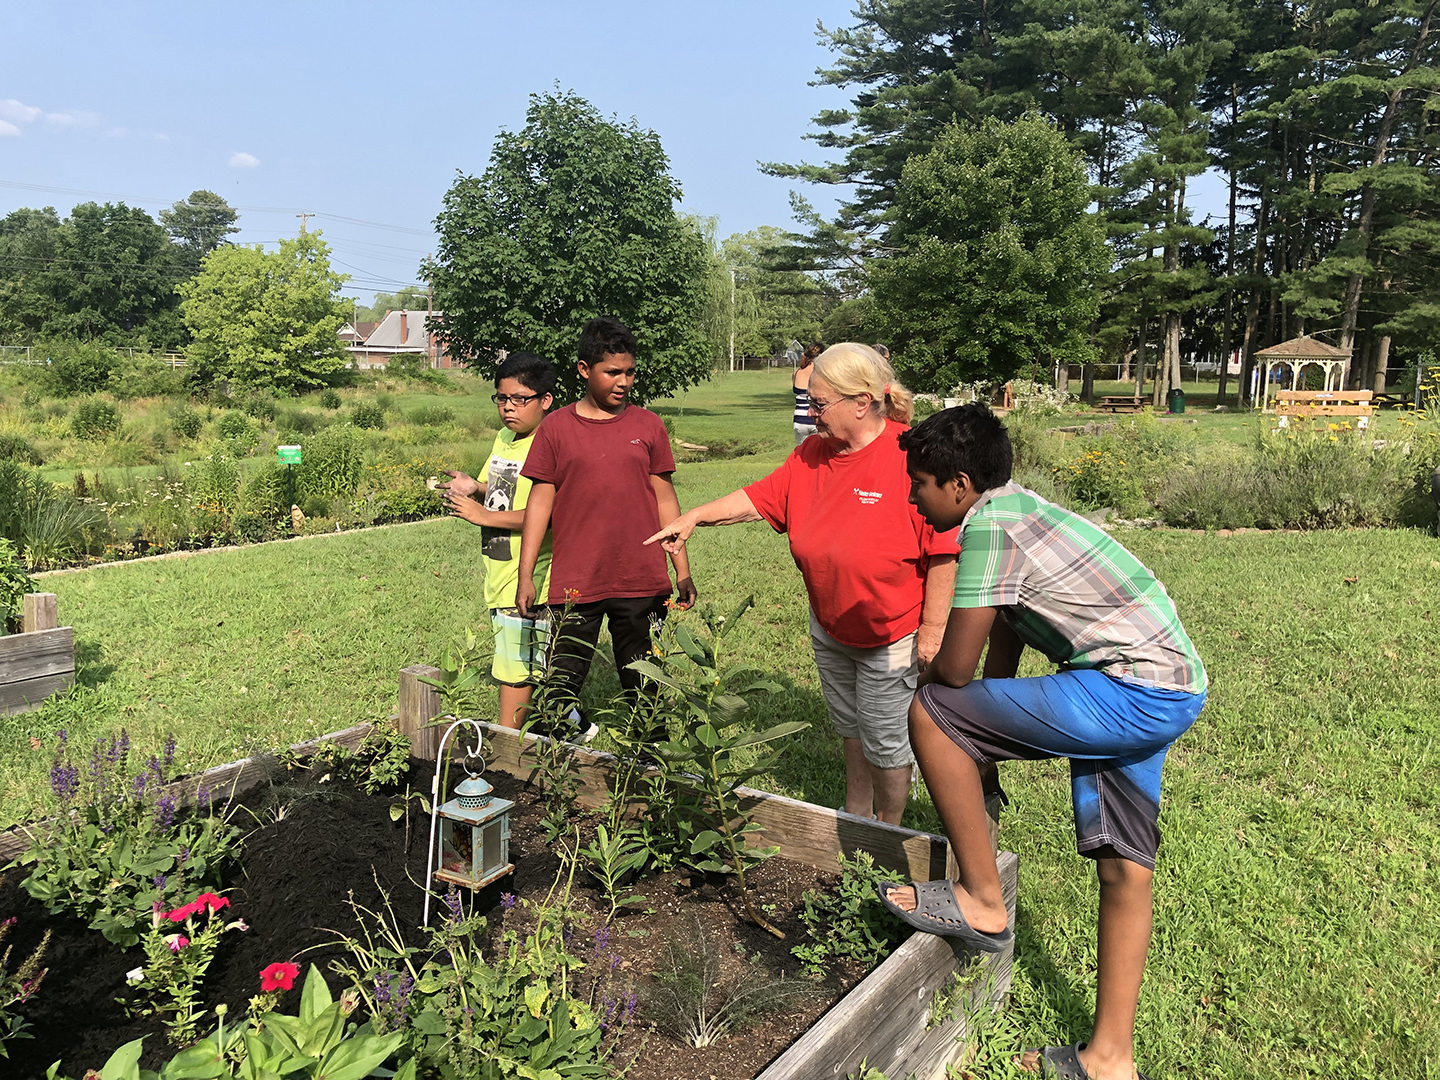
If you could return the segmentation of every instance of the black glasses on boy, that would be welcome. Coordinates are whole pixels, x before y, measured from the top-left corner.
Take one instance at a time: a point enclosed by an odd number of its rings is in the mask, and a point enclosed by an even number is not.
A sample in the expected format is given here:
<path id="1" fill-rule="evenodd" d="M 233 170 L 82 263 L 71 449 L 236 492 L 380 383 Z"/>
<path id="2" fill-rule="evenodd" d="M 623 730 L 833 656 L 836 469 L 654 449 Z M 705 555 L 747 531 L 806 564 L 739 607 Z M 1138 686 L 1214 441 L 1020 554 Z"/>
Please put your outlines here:
<path id="1" fill-rule="evenodd" d="M 518 407 L 522 407 L 542 396 L 538 394 L 514 394 L 508 395 L 497 392 L 491 395 L 492 402 L 502 406 L 509 402 L 514 404 Z"/>

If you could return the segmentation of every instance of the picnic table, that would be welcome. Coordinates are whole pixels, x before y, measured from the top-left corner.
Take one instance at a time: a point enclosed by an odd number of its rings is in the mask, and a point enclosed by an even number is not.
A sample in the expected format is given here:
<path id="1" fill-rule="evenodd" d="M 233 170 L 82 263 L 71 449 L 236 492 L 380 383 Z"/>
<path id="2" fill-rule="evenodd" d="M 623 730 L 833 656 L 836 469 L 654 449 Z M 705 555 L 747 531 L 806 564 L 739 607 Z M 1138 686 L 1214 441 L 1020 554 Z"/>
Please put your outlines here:
<path id="1" fill-rule="evenodd" d="M 1140 411 L 1145 403 L 1142 398 L 1126 395 L 1110 395 L 1102 397 L 1096 407 L 1103 411 L 1108 411 L 1114 413 L 1127 413 Z"/>

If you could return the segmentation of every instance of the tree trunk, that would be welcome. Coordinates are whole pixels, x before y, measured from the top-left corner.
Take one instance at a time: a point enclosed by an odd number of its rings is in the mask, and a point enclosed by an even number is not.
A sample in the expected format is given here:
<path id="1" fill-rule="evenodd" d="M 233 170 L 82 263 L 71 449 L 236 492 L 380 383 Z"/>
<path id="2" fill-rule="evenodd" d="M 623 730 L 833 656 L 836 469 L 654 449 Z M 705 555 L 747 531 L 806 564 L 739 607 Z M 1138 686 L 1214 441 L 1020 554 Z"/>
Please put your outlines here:
<path id="1" fill-rule="evenodd" d="M 1374 393 L 1381 394 L 1386 393 L 1388 365 L 1391 342 L 1391 337 L 1387 335 L 1381 335 L 1378 340 L 1375 351 L 1375 370 L 1371 387 Z"/>
<path id="2" fill-rule="evenodd" d="M 1081 397 L 1083 402 L 1088 405 L 1094 405 L 1094 364 L 1084 363 L 1081 370 L 1082 388 Z"/>

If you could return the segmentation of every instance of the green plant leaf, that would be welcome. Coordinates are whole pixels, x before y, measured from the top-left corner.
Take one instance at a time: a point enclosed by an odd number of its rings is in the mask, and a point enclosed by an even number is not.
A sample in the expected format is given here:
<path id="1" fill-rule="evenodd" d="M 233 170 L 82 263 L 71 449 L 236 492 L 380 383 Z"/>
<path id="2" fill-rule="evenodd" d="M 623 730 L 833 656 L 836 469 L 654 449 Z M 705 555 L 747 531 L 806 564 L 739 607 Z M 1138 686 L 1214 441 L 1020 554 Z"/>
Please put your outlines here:
<path id="1" fill-rule="evenodd" d="M 314 1021 L 317 1016 L 332 1004 L 333 997 L 317 964 L 311 964 L 307 973 L 300 1002 L 299 1017 L 300 1023 L 307 1027 Z"/>
<path id="2" fill-rule="evenodd" d="M 690 846 L 690 854 L 697 854 L 711 850 L 719 843 L 723 842 L 723 837 L 718 831 L 706 829 L 700 832 L 692 840 Z"/>
<path id="3" fill-rule="evenodd" d="M 703 644 L 695 638 L 689 627 L 681 623 L 676 628 L 676 641 L 688 657 L 698 666 L 705 668 L 712 667 L 713 659 Z"/>
<path id="4" fill-rule="evenodd" d="M 139 1059 L 143 1050 L 143 1037 L 125 1044 L 115 1050 L 100 1071 L 100 1080 L 140 1080 Z"/>
<path id="5" fill-rule="evenodd" d="M 753 593 L 742 600 L 720 626 L 718 636 L 722 638 L 732 631 L 741 618 L 754 604 Z"/>
<path id="6" fill-rule="evenodd" d="M 402 1031 L 385 1036 L 355 1036 L 337 1046 L 326 1058 L 316 1075 L 324 1080 L 362 1080 L 396 1051 L 405 1037 Z"/>

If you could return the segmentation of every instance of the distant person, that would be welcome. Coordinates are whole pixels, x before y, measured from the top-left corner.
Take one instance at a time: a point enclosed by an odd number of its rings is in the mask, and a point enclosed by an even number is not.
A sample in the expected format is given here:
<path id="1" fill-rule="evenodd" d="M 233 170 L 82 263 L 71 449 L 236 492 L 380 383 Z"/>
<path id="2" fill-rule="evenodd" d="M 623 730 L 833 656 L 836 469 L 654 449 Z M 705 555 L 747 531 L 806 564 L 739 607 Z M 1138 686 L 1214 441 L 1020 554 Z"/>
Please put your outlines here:
<path id="1" fill-rule="evenodd" d="M 902 886 L 881 883 L 881 900 L 910 925 L 986 951 L 1001 951 L 1012 939 L 995 859 L 987 836 L 984 792 L 1001 760 L 1069 758 L 1077 850 L 1095 861 L 1099 883 L 1096 1001 L 1092 1034 L 1086 1042 L 1027 1051 L 1015 1064 L 1048 1077 L 1134 1078 L 1133 1028 L 1152 923 L 1152 881 L 1158 846 L 1162 763 L 1175 740 L 1191 726 L 1206 700 L 1207 673 L 1163 585 L 1119 541 L 1085 519 L 1011 482 L 1013 450 L 1005 428 L 985 405 L 971 404 L 938 413 L 900 437 L 912 483 L 911 499 L 934 530 L 962 529 L 952 608 L 939 652 L 924 674 L 910 714 L 911 741 L 958 863 L 958 879 Z M 1017 679 L 1018 664 L 1027 645 L 1061 667 L 1055 674 Z M 983 677 L 974 677 L 984 652 Z"/>
<path id="2" fill-rule="evenodd" d="M 810 603 L 810 637 L 830 721 L 842 739 L 846 770 L 845 811 L 899 824 L 911 785 L 913 760 L 906 720 L 919 673 L 939 648 L 949 608 L 957 550 L 955 533 L 932 530 L 908 502 L 910 486 L 899 441 L 911 414 L 913 395 L 896 381 L 890 366 L 867 345 L 846 342 L 828 348 L 815 359 L 808 404 L 818 437 L 805 440 L 769 477 L 677 517 L 648 540 L 677 555 L 696 527 L 762 520 L 789 536 L 791 553 L 800 570 Z"/>
<path id="3" fill-rule="evenodd" d="M 518 729 L 544 666 L 548 627 L 546 620 L 522 613 L 514 606 L 518 583 L 519 551 L 524 512 L 532 484 L 520 471 L 533 444 L 532 436 L 552 405 L 556 376 L 554 364 L 533 353 L 511 352 L 497 370 L 493 397 L 502 426 L 493 443 L 484 484 L 457 470 L 446 470 L 452 481 L 442 486 L 451 514 L 480 527 L 485 605 L 490 612 L 495 644 L 491 674 L 499 685 L 499 724 Z M 547 537 L 537 557 L 534 571 L 544 583 L 549 574 L 550 546 Z"/>
<path id="4" fill-rule="evenodd" d="M 820 343 L 813 343 L 805 348 L 792 377 L 792 392 L 794 399 L 793 426 L 797 446 L 807 437 L 816 432 L 816 426 L 809 412 L 809 401 L 808 392 L 814 361 L 824 349 Z"/>
<path id="5" fill-rule="evenodd" d="M 646 537 L 674 520 L 681 510 L 671 479 L 675 466 L 667 431 L 659 416 L 628 401 L 636 376 L 636 338 L 621 320 L 607 316 L 589 320 L 578 342 L 578 371 L 587 388 L 579 402 L 559 409 L 540 424 L 521 474 L 533 483 L 524 516 L 515 606 L 527 617 L 548 605 L 553 618 L 569 605 L 565 626 L 556 628 L 546 684 L 576 700 L 591 664 L 603 622 L 608 622 L 620 684 L 632 696 L 640 690 L 644 679 L 626 666 L 650 652 L 652 624 L 663 619 L 673 590 L 663 550 L 645 546 Z M 672 557 L 676 578 L 674 589 L 680 608 L 690 608 L 697 596 L 684 551 Z M 548 589 L 543 591 L 536 577 L 548 529 L 554 542 Z"/>

